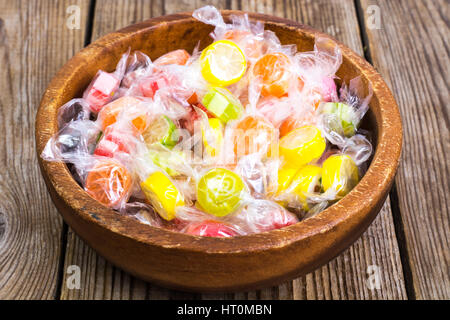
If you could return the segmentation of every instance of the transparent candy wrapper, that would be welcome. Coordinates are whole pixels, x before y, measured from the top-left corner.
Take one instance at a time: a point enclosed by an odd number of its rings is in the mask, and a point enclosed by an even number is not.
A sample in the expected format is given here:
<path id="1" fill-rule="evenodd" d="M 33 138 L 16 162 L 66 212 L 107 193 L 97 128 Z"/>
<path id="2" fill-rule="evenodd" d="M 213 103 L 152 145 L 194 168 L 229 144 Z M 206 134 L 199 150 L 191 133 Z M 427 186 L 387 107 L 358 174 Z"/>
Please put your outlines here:
<path id="1" fill-rule="evenodd" d="M 167 228 L 167 225 L 161 217 L 157 213 L 152 206 L 143 202 L 139 201 L 132 202 L 126 203 L 120 208 L 120 212 L 124 215 L 134 218 L 140 222 L 150 226 L 161 228 Z"/>
<path id="2" fill-rule="evenodd" d="M 111 208 L 120 210 L 128 201 L 133 189 L 133 177 L 131 169 L 118 160 L 112 158 L 92 156 L 91 161 L 87 161 L 83 166 L 85 173 L 84 189 L 86 190 L 89 195 L 104 205 Z M 80 165 L 76 166 L 80 170 Z"/>
<path id="3" fill-rule="evenodd" d="M 118 90 L 123 77 L 125 73 L 126 69 L 127 60 L 129 55 L 129 51 L 124 54 L 117 65 L 115 72 L 110 73 L 100 70 L 98 72 L 85 91 L 83 95 L 83 99 L 89 103 L 92 112 L 97 113 L 101 110 L 104 105 L 111 101 Z"/>
<path id="4" fill-rule="evenodd" d="M 145 54 L 139 51 L 135 51 L 128 57 L 126 69 L 122 81 L 121 86 L 125 88 L 129 88 L 135 81 L 150 74 L 153 68 L 153 64 L 150 58 Z"/>
<path id="5" fill-rule="evenodd" d="M 302 80 L 303 82 L 303 89 L 309 93 L 313 99 L 313 103 L 317 104 L 317 102 L 322 101 L 328 102 L 337 100 L 336 86 L 334 80 L 336 71 L 338 70 L 342 62 L 342 55 L 340 50 L 336 43 L 327 38 L 319 38 L 316 39 L 313 52 L 300 52 L 295 55 L 296 65 L 297 66 L 296 71 Z"/>
<path id="6" fill-rule="evenodd" d="M 191 54 L 181 47 L 152 60 L 144 52 L 128 50 L 121 58 L 114 72 L 99 71 L 85 91 L 82 98 L 76 98 L 61 106 L 58 113 L 59 132 L 49 140 L 41 156 L 44 160 L 67 162 L 75 178 L 91 197 L 122 215 L 131 217 L 147 225 L 197 236 L 230 237 L 269 231 L 291 225 L 317 214 L 349 193 L 363 176 L 373 151 L 369 132 L 361 128 L 373 92 L 358 77 L 338 87 L 336 73 L 342 62 L 340 47 L 328 38 L 317 37 L 313 52 L 296 52 L 296 45 L 282 45 L 275 33 L 264 29 L 263 22 L 251 22 L 247 15 L 231 15 L 227 24 L 218 10 L 210 5 L 194 11 L 193 17 L 214 27 L 213 42 L 201 51 L 199 42 Z"/>
<path id="7" fill-rule="evenodd" d="M 329 205 L 337 201 L 350 192 L 360 179 L 363 167 L 357 165 L 355 160 L 351 155 L 343 153 L 336 149 L 330 149 L 325 153 L 323 158 L 318 161 L 314 164 L 309 164 L 296 171 L 287 188 L 283 189 L 283 192 L 275 194 L 272 199 L 295 211 L 304 219 L 315 215 L 321 212 Z"/>
<path id="8" fill-rule="evenodd" d="M 249 61 L 252 61 L 260 55 L 264 50 L 264 25 L 260 22 L 250 22 L 247 15 L 238 16 L 234 15 L 231 16 L 231 24 L 226 24 L 223 19 L 219 11 L 214 6 L 205 6 L 205 7 L 195 10 L 192 16 L 201 22 L 215 26 L 214 32 L 210 36 L 215 40 L 231 40 L 235 42 L 242 48 L 244 53 Z"/>
<path id="9" fill-rule="evenodd" d="M 138 144 L 142 137 L 139 133 L 139 131 L 130 121 L 118 121 L 105 128 L 95 148 L 94 155 L 108 157 L 112 158 L 116 157 L 123 158 L 131 158 L 134 154 Z"/>
<path id="10" fill-rule="evenodd" d="M 195 209 L 180 208 L 183 210 L 177 212 L 177 218 L 188 222 L 183 230 L 189 234 L 193 230 L 203 230 L 206 236 L 206 230 L 213 228 L 209 221 L 214 221 L 227 230 L 231 228 L 235 233 L 240 235 L 266 231 L 290 225 L 299 221 L 297 217 L 272 201 L 255 199 L 252 195 L 251 191 L 270 184 L 266 176 L 260 177 L 254 177 L 247 166 L 242 162 L 235 171 L 220 167 L 211 168 L 198 174 L 197 183 L 197 200 Z M 247 176 L 246 180 L 239 174 L 240 172 Z M 251 166 L 256 164 L 248 157 Z M 261 174 L 253 170 L 256 175 Z M 195 220 L 194 225 L 190 224 Z"/>
<path id="11" fill-rule="evenodd" d="M 188 62 L 191 57 L 189 53 L 185 50 L 183 49 L 179 49 L 170 52 L 158 58 L 154 63 L 156 66 L 171 65 L 184 65 Z"/>
<path id="12" fill-rule="evenodd" d="M 51 161 L 63 161 L 71 163 L 75 163 L 78 161 L 82 161 L 92 153 L 100 133 L 100 129 L 95 122 L 87 120 L 74 120 L 76 121 L 71 121 L 64 125 L 47 143 L 41 155 L 44 160 Z"/>
<path id="13" fill-rule="evenodd" d="M 264 232 L 289 226 L 299 222 L 298 217 L 273 201 L 265 200 L 264 199 L 251 201 L 244 205 L 238 213 L 229 218 L 229 222 L 233 225 L 240 228 L 244 232 L 247 234 Z"/>
<path id="14" fill-rule="evenodd" d="M 274 193 L 276 188 L 277 171 L 279 164 L 277 160 L 270 159 L 262 160 L 258 154 L 252 154 L 241 158 L 239 161 L 235 170 L 242 178 L 246 184 L 252 196 L 257 199 L 261 199 L 268 195 Z"/>
<path id="15" fill-rule="evenodd" d="M 280 47 L 260 57 L 249 69 L 248 74 L 251 83 L 248 88 L 260 93 L 261 97 L 272 97 L 281 98 L 290 94 L 291 92 L 300 90 L 301 86 L 299 86 L 300 80 L 295 72 L 295 62 L 292 48 L 288 48 Z"/>
<path id="16" fill-rule="evenodd" d="M 241 118 L 228 126 L 226 130 L 226 141 L 228 142 L 225 148 L 228 155 L 235 155 L 238 161 L 243 157 L 250 155 L 253 155 L 261 159 L 265 159 L 272 153 L 276 152 L 275 148 L 277 147 L 278 134 L 277 130 L 270 122 L 265 120 L 263 117 L 244 114 Z"/>
<path id="17" fill-rule="evenodd" d="M 281 98 L 276 98 L 270 97 L 259 100 L 256 109 L 255 113 L 260 116 L 270 121 L 275 128 L 280 128 L 283 123 L 289 118 L 292 113 L 293 105 L 291 99 L 287 97 Z"/>
<path id="18" fill-rule="evenodd" d="M 161 89 L 166 90 L 171 90 L 171 87 L 179 81 L 178 78 L 173 75 L 163 71 L 159 70 L 152 69 L 152 72 L 148 73 L 143 76 L 138 78 L 129 85 L 121 94 L 127 96 L 141 96 L 151 98 L 153 99 L 157 91 Z"/>
<path id="19" fill-rule="evenodd" d="M 368 105 L 372 94 L 372 90 L 369 86 L 367 96 L 363 97 L 363 87 L 360 77 L 350 80 L 349 86 L 344 84 L 340 91 L 339 102 L 329 103 L 322 103 L 317 110 L 318 118 L 318 124 L 328 141 L 340 148 L 343 152 L 352 156 L 358 166 L 366 162 L 372 154 L 373 150 L 372 146 L 367 137 L 368 133 L 363 130 L 359 130 L 359 126 L 361 121 L 368 109 Z"/>
<path id="20" fill-rule="evenodd" d="M 89 120 L 91 111 L 90 108 L 89 103 L 83 99 L 76 98 L 71 100 L 59 108 L 57 117 L 58 121 L 58 127 L 61 128 L 67 123 L 72 121 L 83 120 Z"/>
<path id="21" fill-rule="evenodd" d="M 246 198 L 250 197 L 248 188 L 243 180 L 232 168 L 218 167 L 207 167 L 205 168 L 199 168 L 196 172 L 195 180 L 196 196 L 196 207 L 209 214 L 213 217 L 224 217 L 236 211 L 242 204 Z"/>
<path id="22" fill-rule="evenodd" d="M 273 201 L 265 200 L 247 200 L 235 213 L 225 217 L 214 217 L 194 207 L 180 207 L 176 214 L 179 221 L 179 231 L 187 234 L 214 237 L 228 237 L 263 232 L 281 228 L 297 223 L 299 220 L 295 214 L 291 213 Z"/>
<path id="23" fill-rule="evenodd" d="M 106 104 L 98 114 L 97 118 L 97 122 L 103 131 L 109 126 L 117 122 L 125 121 L 126 122 L 131 122 L 139 132 L 144 132 L 151 120 L 151 116 L 153 112 L 153 101 L 147 101 L 139 97 L 124 96 L 116 99 Z"/>
<path id="24" fill-rule="evenodd" d="M 245 233 L 236 226 L 211 216 L 195 207 L 185 207 L 187 206 L 178 208 L 177 213 L 177 225 L 178 227 L 177 231 L 188 234 L 198 236 L 221 237 L 231 237 L 239 235 L 244 235 Z"/>
<path id="25" fill-rule="evenodd" d="M 134 160 L 133 160 L 137 178 L 146 200 L 162 218 L 168 221 L 175 219 L 176 208 L 182 206 L 191 204 L 191 200 L 183 190 L 185 190 L 183 184 L 189 183 L 189 179 L 178 180 L 174 177 L 190 172 L 191 168 L 179 162 L 181 157 L 171 153 L 163 153 L 162 146 L 160 150 L 148 148 L 145 143 L 141 143 L 138 147 Z"/>

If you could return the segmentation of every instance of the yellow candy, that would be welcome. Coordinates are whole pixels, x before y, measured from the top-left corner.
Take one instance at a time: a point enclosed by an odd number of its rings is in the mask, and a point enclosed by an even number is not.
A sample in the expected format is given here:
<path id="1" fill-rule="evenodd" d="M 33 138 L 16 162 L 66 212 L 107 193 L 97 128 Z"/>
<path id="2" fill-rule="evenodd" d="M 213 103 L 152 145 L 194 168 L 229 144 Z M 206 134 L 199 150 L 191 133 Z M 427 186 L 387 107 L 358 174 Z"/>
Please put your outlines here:
<path id="1" fill-rule="evenodd" d="M 322 174 L 322 168 L 315 165 L 307 165 L 300 169 L 292 181 L 292 185 L 294 186 L 293 192 L 298 196 L 298 198 L 303 205 L 304 210 L 309 210 L 307 202 L 307 194 L 315 192 L 319 188 L 320 190 L 320 181 Z"/>
<path id="2" fill-rule="evenodd" d="M 277 194 L 279 194 L 285 191 L 290 185 L 292 181 L 298 170 L 297 168 L 289 167 L 282 167 L 278 172 L 278 185 Z"/>
<path id="3" fill-rule="evenodd" d="M 202 127 L 202 138 L 205 149 L 206 154 L 211 157 L 215 157 L 219 154 L 221 147 L 223 143 L 223 125 L 220 119 L 216 118 L 209 118 L 208 121 L 209 126 L 211 135 L 207 137 L 207 133 Z"/>
<path id="4" fill-rule="evenodd" d="M 358 169 L 355 163 L 352 158 L 347 155 L 333 155 L 324 161 L 323 165 L 322 184 L 325 191 L 331 188 L 336 190 L 338 196 L 342 197 L 349 193 L 355 185 L 359 182 L 359 178 Z"/>
<path id="5" fill-rule="evenodd" d="M 322 136 L 320 130 L 316 127 L 311 125 L 299 128 L 292 131 L 280 140 L 279 149 L 279 155 L 284 158 L 286 165 L 295 168 L 299 168 L 309 163 L 314 160 L 317 160 L 323 153 L 326 147 L 326 141 Z"/>
<path id="6" fill-rule="evenodd" d="M 158 171 L 151 174 L 146 180 L 141 183 L 141 188 L 148 200 L 161 217 L 166 220 L 172 220 L 175 216 L 175 211 L 176 207 L 184 205 L 184 199 L 176 187 L 168 177 L 161 172 Z"/>
<path id="7" fill-rule="evenodd" d="M 216 86 L 227 86 L 239 81 L 245 72 L 247 63 L 244 55 L 240 48 L 234 42 L 227 40 L 221 40 L 213 43 L 204 50 L 200 58 L 201 72 L 206 81 Z"/>
<path id="8" fill-rule="evenodd" d="M 197 200 L 200 207 L 205 211 L 219 217 L 225 216 L 236 210 L 240 206 L 242 193 L 245 189 L 245 185 L 240 176 L 230 170 L 222 168 L 215 168 L 210 170 L 201 177 L 197 185 Z"/>

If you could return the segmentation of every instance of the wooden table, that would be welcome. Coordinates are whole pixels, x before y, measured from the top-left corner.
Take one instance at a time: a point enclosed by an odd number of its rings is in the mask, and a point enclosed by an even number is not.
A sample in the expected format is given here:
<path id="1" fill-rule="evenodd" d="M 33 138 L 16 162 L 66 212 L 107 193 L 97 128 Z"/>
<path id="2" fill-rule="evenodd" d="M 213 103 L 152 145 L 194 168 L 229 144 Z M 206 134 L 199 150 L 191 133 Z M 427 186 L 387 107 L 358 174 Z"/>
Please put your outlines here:
<path id="1" fill-rule="evenodd" d="M 296 0 L 271 1 L 241 0 L 211 1 L 129 0 L 0 0 L 0 295 L 1 299 L 235 299 L 450 299 L 449 262 L 449 164 L 446 155 L 449 150 L 449 28 L 448 3 L 444 0 Z M 250 292 L 223 294 L 193 294 L 167 290 L 139 280 L 116 268 L 99 256 L 65 225 L 52 203 L 46 189 L 37 164 L 34 139 L 34 120 L 39 101 L 48 83 L 57 70 L 80 49 L 106 33 L 151 17 L 198 8 L 208 3 L 223 9 L 236 9 L 260 12 L 288 18 L 307 24 L 334 36 L 371 62 L 383 76 L 392 90 L 400 106 L 404 129 L 404 150 L 394 187 L 376 220 L 358 241 L 338 257 L 313 273 L 278 286 Z M 80 268 L 80 289 L 70 289 L 67 285 L 72 264 Z"/>

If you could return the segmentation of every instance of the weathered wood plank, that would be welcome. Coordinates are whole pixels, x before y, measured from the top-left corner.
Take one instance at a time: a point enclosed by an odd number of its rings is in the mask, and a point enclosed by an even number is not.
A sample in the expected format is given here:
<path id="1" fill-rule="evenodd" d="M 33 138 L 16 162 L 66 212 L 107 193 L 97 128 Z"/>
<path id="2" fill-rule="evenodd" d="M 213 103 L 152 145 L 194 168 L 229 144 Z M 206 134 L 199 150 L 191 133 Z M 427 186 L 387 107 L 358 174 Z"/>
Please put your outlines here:
<path id="1" fill-rule="evenodd" d="M 98 255 L 75 234 L 69 228 L 65 264 L 66 268 L 70 265 L 79 265 L 81 272 L 81 286 L 79 290 L 67 288 L 66 284 L 69 274 L 64 274 L 61 292 L 61 299 L 189 299 L 196 298 L 198 295 L 179 292 L 158 287 L 135 278 L 115 267 Z M 107 0 L 97 0 L 95 10 L 92 34 L 92 41 L 107 33 L 136 22 L 158 16 L 192 9 L 190 2 L 180 2 L 177 10 L 173 2 L 148 0 L 140 1 L 115 1 L 113 4 Z M 205 5 L 200 2 L 197 7 Z M 221 8 L 220 4 L 213 4 Z"/>
<path id="2" fill-rule="evenodd" d="M 342 254 L 327 265 L 300 279 L 294 280 L 292 287 L 292 295 L 294 299 L 406 299 L 406 294 L 399 252 L 396 239 L 390 204 L 388 199 L 374 222 L 364 235 L 352 246 Z M 331 35 L 344 43 L 362 56 L 363 51 L 356 12 L 353 1 L 307 1 L 242 1 L 233 1 L 231 6 L 245 10 L 273 14 L 301 22 L 312 26 Z M 381 278 L 380 290 L 370 290 L 365 283 L 368 278 L 367 270 L 369 266 L 378 266 Z M 272 297 L 282 296 L 276 290 L 272 290 Z"/>
<path id="3" fill-rule="evenodd" d="M 114 295 L 110 291 L 112 287 L 117 287 L 116 283 L 117 279 L 132 281 L 133 285 L 122 285 L 118 296 L 134 298 L 169 299 L 174 297 L 212 299 L 384 299 L 405 299 L 406 295 L 398 249 L 392 219 L 391 209 L 387 201 L 378 217 L 363 237 L 339 257 L 322 268 L 302 278 L 279 285 L 281 286 L 251 292 L 231 294 L 209 294 L 195 295 L 176 292 L 157 287 L 126 276 L 94 253 L 73 233 L 69 231 L 66 261 L 66 265 L 75 264 L 86 270 L 83 277 L 81 290 L 68 290 L 62 287 L 62 299 L 83 298 L 110 298 Z M 354 4 L 350 1 L 265 1 L 230 1 L 231 9 L 254 11 L 282 16 L 308 24 L 333 35 L 362 55 L 362 48 Z M 93 34 L 98 36 L 128 24 L 126 20 L 135 21 L 157 15 L 156 10 L 151 13 L 136 9 L 137 2 L 115 2 L 115 6 L 104 7 L 101 0 L 97 3 Z M 200 1 L 193 3 L 186 1 L 178 2 L 166 1 L 162 7 L 149 0 L 145 5 L 139 2 L 142 7 L 162 8 L 165 14 L 194 9 L 203 5 Z M 366 285 L 367 269 L 371 264 L 380 267 L 381 285 L 380 290 L 370 290 Z M 226 8 L 227 1 L 217 1 L 216 6 Z M 101 274 L 101 277 L 93 278 L 87 276 L 93 273 Z M 129 288 L 133 288 L 133 294 L 129 293 Z M 95 294 L 108 291 L 102 295 Z M 114 270 L 107 274 L 106 270 Z"/>
<path id="4" fill-rule="evenodd" d="M 67 237 L 67 245 L 65 263 L 65 271 L 69 265 L 76 265 L 80 267 L 81 275 L 81 284 L 80 289 L 70 289 L 65 285 L 70 274 L 64 274 L 61 291 L 61 299 L 143 299 L 147 298 L 154 299 L 170 299 L 169 290 L 162 288 L 154 288 L 143 281 L 130 276 L 126 273 L 112 265 L 103 258 L 99 256 L 76 235 L 70 228 Z M 106 33 L 119 29 L 133 23 L 164 14 L 163 1 L 144 0 L 140 1 L 130 1 L 122 0 L 113 2 L 106 0 L 96 0 L 91 41 L 94 41 Z"/>
<path id="5" fill-rule="evenodd" d="M 65 10 L 71 5 L 78 5 L 80 9 L 81 26 L 86 23 L 88 5 L 86 0 L 68 1 L 14 1 L 0 0 L 0 7 L 0 141 L 0 299 L 53 299 L 57 293 L 61 246 L 62 220 L 53 205 L 40 174 L 35 153 L 34 124 L 36 111 L 41 97 L 52 76 L 73 54 L 83 47 L 85 28 L 71 30 L 65 25 L 69 14 Z"/>
<path id="6" fill-rule="evenodd" d="M 186 11 L 192 11 L 203 6 L 208 5 L 212 5 L 219 9 L 232 9 L 227 7 L 227 1 L 221 0 L 182 0 L 176 1 L 164 0 L 164 4 L 163 6 L 164 10 L 164 14 L 169 14 Z"/>
<path id="7" fill-rule="evenodd" d="M 112 2 L 107 0 L 97 0 L 96 3 L 93 25 L 91 41 L 94 41 L 107 33 L 155 16 L 159 16 L 164 14 L 163 0 L 145 0 L 129 1 L 121 0 Z"/>
<path id="8" fill-rule="evenodd" d="M 373 23 L 377 9 L 380 14 L 380 29 L 367 28 L 368 40 L 373 63 L 385 78 L 394 92 L 402 114 L 404 130 L 404 138 L 402 160 L 396 180 L 402 224 L 405 234 L 407 258 L 409 262 L 415 296 L 419 299 L 450 299 L 449 212 L 450 203 L 448 199 L 449 189 L 449 163 L 446 153 L 450 150 L 448 109 L 449 91 L 449 48 L 448 1 L 394 1 L 362 0 L 361 6 L 369 22 Z"/>

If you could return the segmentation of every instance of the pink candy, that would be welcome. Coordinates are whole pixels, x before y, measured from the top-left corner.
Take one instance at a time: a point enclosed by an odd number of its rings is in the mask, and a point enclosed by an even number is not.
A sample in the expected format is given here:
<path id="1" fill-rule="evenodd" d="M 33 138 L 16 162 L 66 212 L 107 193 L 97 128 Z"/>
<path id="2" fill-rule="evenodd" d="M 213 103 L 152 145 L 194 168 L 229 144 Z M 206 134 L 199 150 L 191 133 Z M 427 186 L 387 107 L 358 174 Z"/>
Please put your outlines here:
<path id="1" fill-rule="evenodd" d="M 191 223 L 186 229 L 185 233 L 193 235 L 201 236 L 216 237 L 229 237 L 236 236 L 237 232 L 230 226 L 226 224 L 212 220 L 206 220 L 204 221 Z"/>
<path id="2" fill-rule="evenodd" d="M 94 155 L 109 157 L 113 157 L 117 152 L 121 152 L 129 154 L 134 150 L 136 143 L 135 133 L 133 131 L 126 128 L 121 128 L 116 124 L 107 127 L 105 131 L 103 136 L 97 145 Z"/>
<path id="3" fill-rule="evenodd" d="M 288 211 L 279 205 L 273 202 L 265 200 L 254 200 L 253 202 L 243 208 L 243 210 L 238 214 L 231 217 L 229 222 L 243 230 L 247 233 L 256 233 L 268 231 L 285 227 L 297 223 L 299 220 L 296 215 Z"/>
<path id="4" fill-rule="evenodd" d="M 260 223 L 260 231 L 268 231 L 285 227 L 296 223 L 300 220 L 293 214 L 287 211 L 279 209 L 281 210 L 276 210 L 268 211 Z"/>
<path id="5" fill-rule="evenodd" d="M 93 112 L 98 113 L 102 108 L 105 105 L 110 101 L 111 101 L 115 93 L 118 89 L 120 84 L 120 80 L 112 73 L 108 73 L 100 70 L 90 84 L 84 93 L 83 98 L 89 103 L 90 107 Z"/>
<path id="6" fill-rule="evenodd" d="M 338 101 L 336 86 L 334 79 L 330 77 L 324 77 L 322 80 L 322 97 L 324 102 Z"/>

